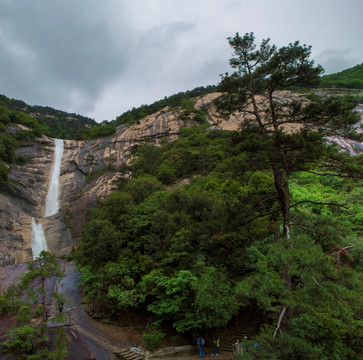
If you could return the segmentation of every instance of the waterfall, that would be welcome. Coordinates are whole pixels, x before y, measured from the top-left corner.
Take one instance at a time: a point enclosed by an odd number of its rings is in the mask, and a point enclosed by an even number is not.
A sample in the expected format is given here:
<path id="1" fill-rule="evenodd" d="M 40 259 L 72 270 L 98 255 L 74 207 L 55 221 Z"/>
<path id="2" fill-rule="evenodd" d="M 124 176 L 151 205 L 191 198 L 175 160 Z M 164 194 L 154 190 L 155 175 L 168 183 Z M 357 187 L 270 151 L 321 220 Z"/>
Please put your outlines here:
<path id="1" fill-rule="evenodd" d="M 47 252 L 47 245 L 46 240 L 42 226 L 42 224 L 38 222 L 32 217 L 32 234 L 31 245 L 32 249 L 33 257 L 34 260 L 40 256 L 40 254 L 43 250 Z"/>
<path id="2" fill-rule="evenodd" d="M 50 183 L 46 200 L 45 211 L 45 217 L 51 216 L 59 212 L 59 208 L 58 196 L 59 192 L 59 179 L 61 166 L 61 162 L 63 154 L 64 149 L 63 140 L 55 139 L 55 149 L 53 166 L 50 181 Z"/>
<path id="3" fill-rule="evenodd" d="M 63 141 L 59 139 L 55 139 L 55 144 L 54 159 L 46 201 L 44 218 L 58 213 L 59 209 L 58 195 L 59 193 L 59 179 L 61 166 L 61 162 L 64 148 Z M 47 244 L 44 232 L 41 223 L 37 221 L 32 217 L 32 233 L 31 244 L 33 256 L 34 260 L 39 257 L 42 250 L 47 251 Z"/>

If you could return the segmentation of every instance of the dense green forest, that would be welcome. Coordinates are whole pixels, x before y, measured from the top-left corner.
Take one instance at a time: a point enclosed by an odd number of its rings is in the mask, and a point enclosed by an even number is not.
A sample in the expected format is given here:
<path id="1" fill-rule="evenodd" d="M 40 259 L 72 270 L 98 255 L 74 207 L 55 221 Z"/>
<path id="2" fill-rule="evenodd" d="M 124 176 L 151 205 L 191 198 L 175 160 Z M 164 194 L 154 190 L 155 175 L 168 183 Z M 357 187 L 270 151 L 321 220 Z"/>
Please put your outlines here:
<path id="1" fill-rule="evenodd" d="M 216 131 L 208 132 L 198 127 L 183 130 L 180 140 L 160 148 L 145 146 L 139 149 L 138 155 L 130 169 L 134 175 L 131 180 L 120 184 L 120 191 L 113 193 L 95 209 L 83 233 L 82 243 L 74 257 L 81 266 L 82 280 L 88 299 L 94 306 L 97 313 L 114 319 L 129 309 L 153 314 L 156 325 L 171 324 L 180 333 L 212 332 L 228 323 L 232 316 L 252 305 L 256 306 L 262 314 L 273 313 L 276 321 L 283 306 L 291 306 L 293 313 L 288 333 L 282 337 L 271 338 L 277 323 L 267 325 L 257 342 L 264 345 L 272 358 L 299 358 L 297 354 L 311 353 L 310 358 L 332 359 L 329 354 L 333 345 L 339 355 L 335 359 L 356 358 L 362 344 L 358 335 L 362 330 L 359 320 L 362 309 L 362 227 L 363 223 L 362 182 L 334 176 L 320 176 L 310 172 L 300 172 L 290 177 L 290 192 L 295 204 L 292 208 L 290 238 L 277 240 L 280 227 L 279 205 L 276 200 L 273 175 L 267 165 L 256 162 L 248 150 L 240 150 L 245 139 L 236 133 Z M 186 177 L 192 178 L 192 183 L 168 191 L 165 185 Z M 292 280 L 291 290 L 286 291 L 282 276 L 288 264 Z M 151 333 L 156 337 L 160 336 L 160 329 Z M 349 252 L 343 248 L 356 244 Z"/>
<path id="2" fill-rule="evenodd" d="M 320 81 L 320 86 L 325 87 L 341 87 L 357 89 L 363 89 L 363 63 L 353 67 L 340 72 L 328 75 L 322 77 Z"/>
<path id="3" fill-rule="evenodd" d="M 146 145 L 139 147 L 132 163 L 119 170 L 126 175 L 118 184 L 119 189 L 98 205 L 84 229 L 82 243 L 72 257 L 80 266 L 85 293 L 95 312 L 117 321 L 119 314 L 125 311 L 138 311 L 153 317 L 153 322 L 144 338 L 154 345 L 164 336 L 165 326 L 170 324 L 176 333 L 193 335 L 220 330 L 236 315 L 254 309 L 256 316 L 265 316 L 265 323 L 255 340 L 260 345 L 257 353 L 245 354 L 243 358 L 276 359 L 363 359 L 362 294 L 363 209 L 362 204 L 362 156 L 352 157 L 325 142 L 325 137 L 337 135 L 349 138 L 362 139 L 353 130 L 359 116 L 352 111 L 356 102 L 349 97 L 323 99 L 312 95 L 307 102 L 277 102 L 274 97 L 275 91 L 293 86 L 307 87 L 317 83 L 322 70 L 309 60 L 311 48 L 297 42 L 278 49 L 265 40 L 258 46 L 252 33 L 228 39 L 235 56 L 229 61 L 235 72 L 223 76 L 219 88 L 227 94 L 217 105 L 226 115 L 237 110 L 249 113 L 242 132 L 210 131 L 207 125 L 183 129 L 178 140 L 160 147 Z M 286 123 L 301 126 L 299 131 L 287 133 L 282 130 Z M 266 102 L 263 111 L 258 105 L 257 94 L 265 94 Z M 190 179 L 188 184 L 175 186 L 180 180 Z"/>
<path id="4" fill-rule="evenodd" d="M 16 111 L 25 113 L 37 119 L 44 128 L 44 133 L 50 137 L 64 139 L 74 139 L 81 130 L 93 127 L 97 124 L 95 120 L 76 114 L 54 109 L 50 107 L 36 106 L 31 106 L 20 100 L 10 99 L 3 95 L 0 95 L 0 104 L 11 111 Z"/>

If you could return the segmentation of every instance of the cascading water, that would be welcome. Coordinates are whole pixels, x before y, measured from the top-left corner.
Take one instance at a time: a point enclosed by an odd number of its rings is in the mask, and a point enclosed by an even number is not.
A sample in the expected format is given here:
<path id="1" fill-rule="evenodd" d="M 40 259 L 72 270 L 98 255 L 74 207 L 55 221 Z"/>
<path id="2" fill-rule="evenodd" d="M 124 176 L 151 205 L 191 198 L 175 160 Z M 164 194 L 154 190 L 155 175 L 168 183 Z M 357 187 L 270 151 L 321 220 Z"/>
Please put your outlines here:
<path id="1" fill-rule="evenodd" d="M 55 150 L 54 161 L 51 175 L 50 184 L 47 195 L 45 208 L 45 212 L 44 216 L 46 217 L 51 216 L 59 212 L 59 207 L 58 197 L 59 191 L 59 179 L 61 166 L 61 162 L 64 148 L 63 141 L 59 139 L 55 139 Z"/>
<path id="2" fill-rule="evenodd" d="M 33 257 L 34 260 L 40 256 L 40 254 L 43 250 L 47 252 L 47 245 L 45 235 L 42 226 L 42 224 L 38 222 L 32 217 L 32 238 L 31 242 Z"/>
<path id="3" fill-rule="evenodd" d="M 44 217 L 48 217 L 58 213 L 59 209 L 59 203 L 58 198 L 59 190 L 59 179 L 61 166 L 61 162 L 64 148 L 63 141 L 59 139 L 55 139 L 55 145 L 54 160 L 51 174 L 50 183 L 46 200 L 45 211 Z M 47 252 L 47 245 L 45 235 L 41 223 L 32 218 L 32 235 L 31 244 L 32 248 L 33 258 L 34 259 L 38 258 L 40 254 L 43 250 Z"/>

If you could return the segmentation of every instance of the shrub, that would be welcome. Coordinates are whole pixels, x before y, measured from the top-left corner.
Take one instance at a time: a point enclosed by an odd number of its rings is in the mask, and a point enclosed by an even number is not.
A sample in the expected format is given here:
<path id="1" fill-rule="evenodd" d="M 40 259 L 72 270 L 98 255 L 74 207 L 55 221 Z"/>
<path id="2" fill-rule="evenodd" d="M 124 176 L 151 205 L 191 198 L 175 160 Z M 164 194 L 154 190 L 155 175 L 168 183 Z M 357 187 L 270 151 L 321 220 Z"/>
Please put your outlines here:
<path id="1" fill-rule="evenodd" d="M 160 331 L 156 330 L 154 330 L 150 333 L 144 333 L 142 336 L 144 342 L 148 350 L 152 351 L 161 345 L 163 337 L 166 335 Z"/>
<path id="2" fill-rule="evenodd" d="M 3 343 L 3 351 L 13 353 L 20 355 L 28 354 L 32 353 L 33 349 L 33 341 L 36 336 L 37 331 L 34 325 L 26 325 L 21 327 L 11 329 L 7 334 L 9 340 Z"/>
<path id="3" fill-rule="evenodd" d="M 0 163 L 0 182 L 7 182 L 9 177 L 9 169 L 7 165 L 1 162 Z"/>

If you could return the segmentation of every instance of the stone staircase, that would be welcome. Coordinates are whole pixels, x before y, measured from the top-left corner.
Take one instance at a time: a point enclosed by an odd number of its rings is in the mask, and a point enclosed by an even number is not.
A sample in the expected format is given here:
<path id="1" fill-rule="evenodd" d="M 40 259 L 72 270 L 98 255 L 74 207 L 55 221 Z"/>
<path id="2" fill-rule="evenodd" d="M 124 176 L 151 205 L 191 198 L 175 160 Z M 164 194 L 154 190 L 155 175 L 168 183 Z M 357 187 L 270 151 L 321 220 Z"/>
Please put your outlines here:
<path id="1" fill-rule="evenodd" d="M 237 339 L 242 340 L 246 335 L 249 340 L 253 337 L 258 333 L 261 322 L 258 320 L 252 320 L 247 323 L 247 322 L 240 326 L 236 333 L 235 334 L 231 339 L 223 348 L 223 352 L 232 353 L 234 349 L 234 345 Z"/>
<path id="2" fill-rule="evenodd" d="M 121 349 L 120 353 L 119 351 L 118 353 L 119 357 L 124 360 L 144 360 L 144 357 L 140 354 L 139 354 L 134 351 L 130 349 Z"/>

